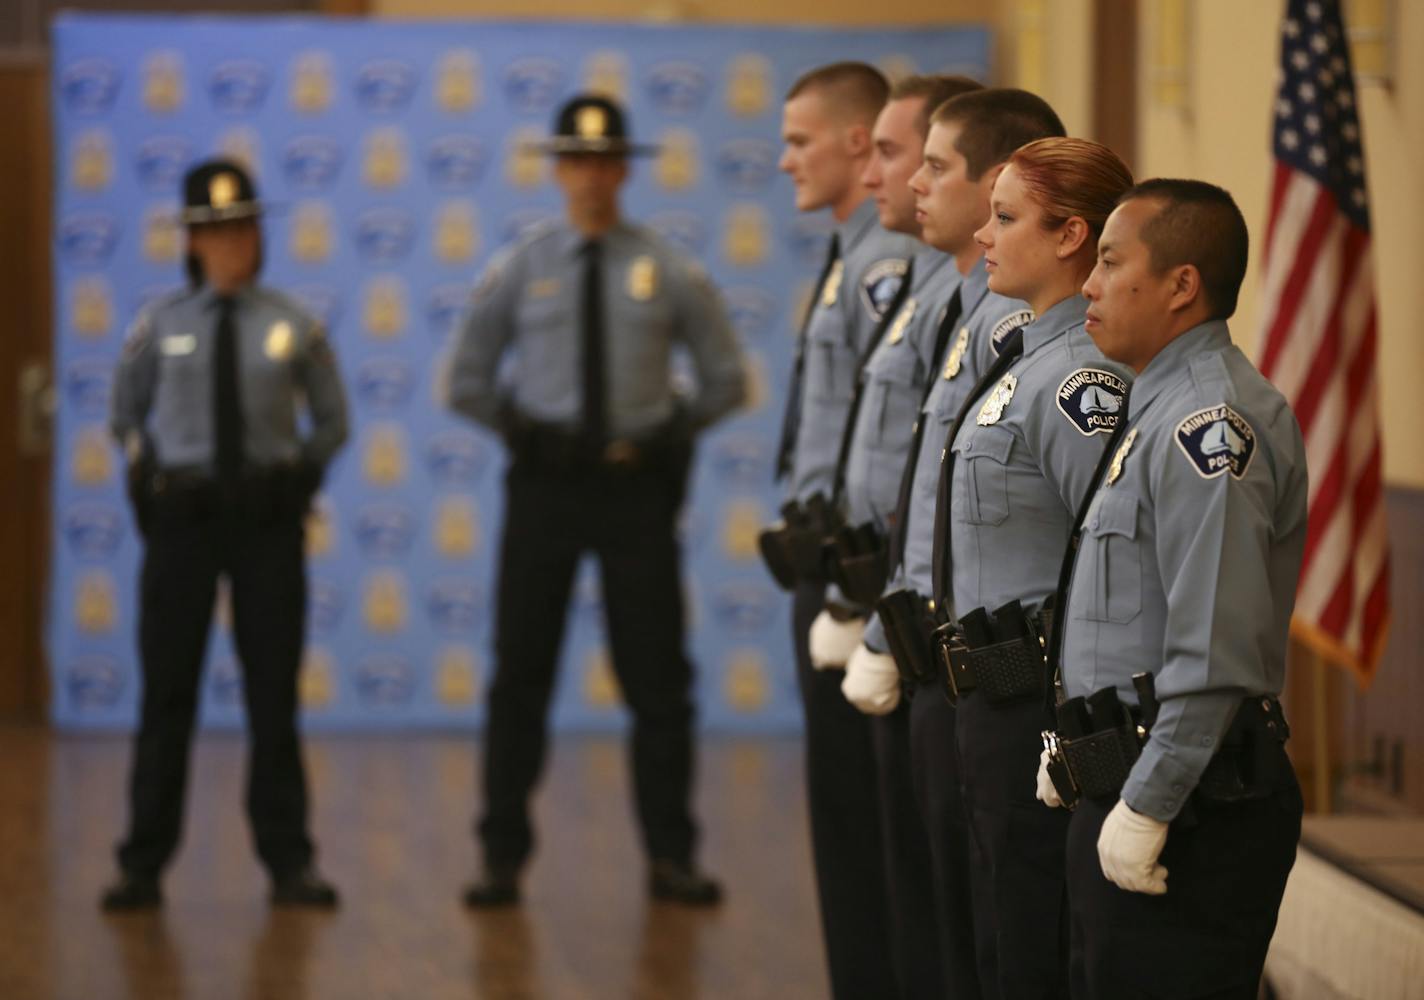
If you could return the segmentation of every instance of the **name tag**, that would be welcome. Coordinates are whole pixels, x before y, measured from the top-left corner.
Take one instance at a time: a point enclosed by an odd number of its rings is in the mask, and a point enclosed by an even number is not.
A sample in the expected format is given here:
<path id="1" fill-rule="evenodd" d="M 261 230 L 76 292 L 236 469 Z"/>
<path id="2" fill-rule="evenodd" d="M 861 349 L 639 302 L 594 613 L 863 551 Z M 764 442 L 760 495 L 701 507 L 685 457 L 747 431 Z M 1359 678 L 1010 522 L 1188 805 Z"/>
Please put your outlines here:
<path id="1" fill-rule="evenodd" d="M 182 356 L 195 352 L 197 340 L 194 334 L 178 334 L 164 337 L 160 342 L 160 353 L 165 356 Z"/>

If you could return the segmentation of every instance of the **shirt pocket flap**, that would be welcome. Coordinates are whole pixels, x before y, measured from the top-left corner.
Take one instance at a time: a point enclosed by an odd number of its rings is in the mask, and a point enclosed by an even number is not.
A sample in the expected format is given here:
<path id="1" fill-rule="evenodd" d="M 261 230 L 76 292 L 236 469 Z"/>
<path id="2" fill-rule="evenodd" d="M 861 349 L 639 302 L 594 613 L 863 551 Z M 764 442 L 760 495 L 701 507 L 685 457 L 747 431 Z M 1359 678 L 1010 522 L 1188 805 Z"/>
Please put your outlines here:
<path id="1" fill-rule="evenodd" d="M 974 433 L 967 435 L 962 434 L 956 444 L 956 452 L 965 459 L 986 457 L 1001 465 L 1007 464 L 1013 447 L 1015 438 L 1012 432 L 1004 428 L 990 426 L 976 429 Z"/>
<path id="2" fill-rule="evenodd" d="M 1099 501 L 1096 508 L 1088 521 L 1088 529 L 1093 535 L 1101 536 L 1116 535 L 1134 541 L 1137 533 L 1137 516 L 1139 505 L 1137 497 L 1127 494 L 1106 493 Z"/>

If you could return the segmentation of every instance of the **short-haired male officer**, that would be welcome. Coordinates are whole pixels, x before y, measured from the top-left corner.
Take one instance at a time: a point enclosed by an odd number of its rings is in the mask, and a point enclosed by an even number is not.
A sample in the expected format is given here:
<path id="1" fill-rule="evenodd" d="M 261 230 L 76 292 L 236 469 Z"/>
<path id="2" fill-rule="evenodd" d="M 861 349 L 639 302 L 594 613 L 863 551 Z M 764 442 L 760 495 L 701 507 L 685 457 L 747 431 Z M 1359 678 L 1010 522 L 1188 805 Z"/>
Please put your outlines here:
<path id="1" fill-rule="evenodd" d="M 800 333 L 777 460 L 777 475 L 789 479 L 789 510 L 829 511 L 843 434 L 861 367 L 877 328 L 898 293 L 915 243 L 879 227 L 876 206 L 861 178 L 872 153 L 872 128 L 889 92 L 888 83 L 878 70 L 859 62 L 841 62 L 811 70 L 793 84 L 784 101 L 780 168 L 793 179 L 796 209 L 807 212 L 829 209 L 835 224 L 824 267 Z M 841 671 L 814 670 L 809 648 L 818 638 L 830 648 L 822 663 L 842 663 L 861 632 L 853 609 L 825 606 L 825 575 L 813 557 L 794 584 L 793 643 L 806 722 L 807 777 L 812 846 L 832 990 L 836 997 L 891 996 L 896 989 L 886 928 L 885 879 L 876 806 L 878 796 L 868 722 L 840 694 Z M 807 535 L 818 552 L 824 519 L 817 513 Z M 784 526 L 766 533 L 781 538 Z"/>
<path id="2" fill-rule="evenodd" d="M 337 892 L 315 872 L 307 821 L 307 790 L 297 729 L 297 682 L 305 631 L 304 517 L 326 467 L 347 436 L 346 404 L 337 366 L 322 327 L 288 298 L 255 282 L 261 267 L 260 203 L 248 174 L 235 162 L 213 159 L 191 169 L 184 181 L 190 287 L 144 309 L 128 334 L 115 378 L 111 426 L 128 459 L 130 494 L 145 542 L 140 585 L 139 640 L 143 678 L 142 706 L 130 782 L 130 830 L 118 851 L 120 878 L 101 898 L 106 910 L 145 909 L 161 903 L 159 878 L 179 842 L 190 745 L 203 661 L 220 576 L 227 579 L 251 742 L 247 803 L 258 854 L 273 879 L 273 903 L 332 907 Z M 311 427 L 304 435 L 297 417 L 305 408 Z"/>
<path id="3" fill-rule="evenodd" d="M 862 370 L 845 429 L 836 478 L 836 504 L 850 530 L 840 532 L 828 599 L 853 609 L 864 620 L 884 589 L 888 560 L 886 549 L 897 506 L 900 475 L 912 444 L 916 412 L 960 311 L 955 295 L 961 278 L 948 255 L 921 243 L 911 260 L 894 305 L 885 312 Z M 908 705 L 899 706 L 900 679 L 892 660 L 852 656 L 849 664 L 817 664 L 847 668 L 841 689 L 850 701 L 869 715 L 878 781 L 892 956 L 902 997 L 940 997 L 946 994 L 933 888 L 931 851 L 911 784 Z M 872 132 L 873 154 L 861 179 L 875 200 L 882 228 L 918 238 L 921 232 L 909 179 L 920 166 L 930 113 L 947 99 L 982 86 L 963 76 L 910 76 L 896 82 Z M 854 665 L 868 663 L 872 669 L 858 673 Z"/>
<path id="4" fill-rule="evenodd" d="M 744 360 L 718 294 L 703 270 L 650 231 L 621 218 L 618 197 L 634 153 L 621 108 L 603 97 L 579 96 L 563 105 L 547 150 L 556 156 L 555 177 L 566 199 L 566 219 L 539 228 L 491 262 L 454 341 L 448 383 L 450 407 L 502 434 L 510 453 L 495 635 L 496 670 L 490 693 L 484 772 L 485 809 L 479 825 L 485 869 L 464 895 L 470 907 L 516 903 L 520 874 L 535 845 L 527 807 L 546 754 L 546 718 L 575 570 L 586 551 L 598 556 L 614 672 L 633 715 L 632 754 L 637 811 L 650 864 L 650 889 L 656 898 L 703 906 L 720 900 L 720 886 L 695 868 L 696 830 L 689 803 L 693 766 L 692 668 L 684 650 L 684 612 L 676 520 L 682 505 L 695 434 L 734 410 L 744 400 Z M 697 381 L 695 394 L 683 398 L 673 387 L 669 362 L 678 348 L 690 353 Z M 500 380 L 501 361 L 514 354 L 510 380 Z"/>
<path id="5" fill-rule="evenodd" d="M 850 657 L 845 685 L 847 696 L 866 712 L 888 711 L 899 702 L 902 682 L 909 695 L 910 771 L 931 854 L 930 880 L 938 918 L 938 950 L 949 995 L 980 995 L 980 979 L 974 953 L 975 910 L 970 897 L 967 819 L 960 796 L 954 708 L 946 700 L 939 674 L 929 658 L 931 571 L 936 490 L 944 439 L 959 409 L 981 374 L 989 368 L 1005 335 L 1033 319 L 1026 303 L 989 292 L 983 254 L 973 235 L 989 214 L 992 186 L 1008 156 L 1026 141 L 1063 134 L 1063 124 L 1045 101 L 1025 91 L 993 87 L 960 94 L 931 109 L 921 165 L 909 181 L 922 240 L 950 258 L 959 282 L 946 314 L 937 318 L 937 353 L 924 394 L 916 403 L 911 448 L 894 478 L 899 490 L 893 521 L 886 600 L 868 622 L 862 644 Z"/>
<path id="6" fill-rule="evenodd" d="M 1071 774 L 1090 744 L 1110 740 L 1124 749 L 1120 774 L 1076 770 L 1078 802 L 1070 823 L 1068 858 L 1075 997 L 1254 998 L 1298 840 L 1302 809 L 1299 788 L 1283 747 L 1288 733 L 1277 698 L 1284 682 L 1288 630 L 1307 530 L 1307 465 L 1301 431 L 1286 400 L 1232 343 L 1227 326 L 1247 264 L 1248 228 L 1227 191 L 1196 180 L 1151 180 L 1130 189 L 1106 223 L 1095 269 L 1085 285 L 1088 331 L 1105 355 L 1137 371 L 1126 411 L 1087 501 L 1063 616 L 1062 685 L 1069 700 L 1059 710 L 1058 740 Z M 1040 772 L 1040 797 L 1053 806 L 1061 801 L 1044 768 Z M 1148 730 L 1138 756 L 1138 724 Z"/>

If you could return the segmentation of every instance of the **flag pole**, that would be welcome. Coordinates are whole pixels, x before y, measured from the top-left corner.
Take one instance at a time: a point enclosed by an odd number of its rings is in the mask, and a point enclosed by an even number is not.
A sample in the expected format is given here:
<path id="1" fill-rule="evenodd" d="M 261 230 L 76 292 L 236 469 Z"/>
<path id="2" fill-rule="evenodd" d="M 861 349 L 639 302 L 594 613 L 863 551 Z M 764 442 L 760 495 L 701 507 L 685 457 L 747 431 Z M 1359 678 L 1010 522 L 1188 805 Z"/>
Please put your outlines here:
<path id="1" fill-rule="evenodd" d="M 1324 656 L 1308 646 L 1314 669 L 1313 684 L 1313 726 L 1314 730 L 1313 751 L 1314 756 L 1313 773 L 1315 814 L 1327 815 L 1332 812 L 1332 788 L 1328 730 L 1329 716 L 1327 703 L 1329 666 Z"/>

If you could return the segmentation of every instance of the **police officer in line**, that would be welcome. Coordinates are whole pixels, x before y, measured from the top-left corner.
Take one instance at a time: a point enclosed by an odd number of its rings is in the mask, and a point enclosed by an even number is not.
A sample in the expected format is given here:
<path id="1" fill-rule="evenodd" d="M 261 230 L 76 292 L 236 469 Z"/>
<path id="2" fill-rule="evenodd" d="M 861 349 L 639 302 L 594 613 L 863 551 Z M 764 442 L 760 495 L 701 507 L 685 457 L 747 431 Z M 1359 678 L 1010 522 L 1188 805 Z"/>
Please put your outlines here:
<path id="1" fill-rule="evenodd" d="M 1307 530 L 1307 466 L 1301 431 L 1285 399 L 1232 343 L 1227 326 L 1248 261 L 1247 226 L 1227 191 L 1199 181 L 1153 179 L 1129 190 L 1106 223 L 1096 268 L 1085 285 L 1087 331 L 1106 355 L 1136 372 L 1125 417 L 1098 469 L 1098 483 L 1085 511 L 1063 617 L 1061 737 L 1087 737 L 1116 709 L 1136 752 L 1136 726 L 1149 730 L 1136 760 L 1106 788 L 1083 788 L 1069 829 L 1068 858 L 1075 997 L 1255 998 L 1299 834 L 1303 802 L 1284 745 L 1288 732 L 1277 698 L 1284 682 L 1288 630 Z M 1087 732 L 1068 733 L 1074 708 L 1085 696 L 1092 709 Z M 1041 773 L 1040 798 L 1057 805 L 1059 792 Z"/>
<path id="2" fill-rule="evenodd" d="M 956 719 L 961 775 L 975 859 L 971 871 L 975 897 L 988 903 L 974 914 L 981 943 L 981 981 L 986 995 L 1012 998 L 1068 995 L 1064 874 L 1066 815 L 1046 808 L 1029 794 L 1048 717 L 1049 687 L 1043 649 L 1065 544 L 1107 437 L 1118 419 L 1130 374 L 1105 359 L 1082 328 L 1087 303 L 1078 290 L 1094 264 L 1098 236 L 1118 197 L 1132 184 L 1129 170 L 1111 150 L 1087 140 L 1047 137 L 1014 151 L 994 183 L 989 220 L 975 235 L 986 256 L 990 290 L 1026 300 L 1037 318 L 1001 342 L 997 358 L 972 391 L 945 440 L 936 510 L 934 581 L 937 599 L 951 594 L 957 623 L 939 634 L 949 662 L 948 680 L 957 696 Z"/>
<path id="3" fill-rule="evenodd" d="M 863 619 L 885 586 L 888 540 L 898 500 L 899 474 L 911 445 L 915 415 L 934 364 L 942 329 L 953 326 L 957 318 L 946 315 L 961 278 L 948 256 L 922 243 L 915 253 L 894 304 L 884 314 L 859 380 L 844 433 L 836 480 L 838 506 L 847 524 L 865 544 L 840 560 L 826 599 L 855 608 Z M 930 848 L 911 785 L 907 705 L 870 708 L 871 739 L 877 773 L 889 919 L 887 929 L 901 997 L 939 998 L 945 995 L 932 884 Z M 896 82 L 872 132 L 873 155 L 861 179 L 875 200 L 881 226 L 890 231 L 920 237 L 909 179 L 920 165 L 930 113 L 949 98 L 981 86 L 965 77 L 911 76 Z M 875 698 L 878 684 L 848 669 L 841 689 L 854 705 L 863 691 Z M 896 701 L 900 680 L 892 662 L 889 671 Z"/>
<path id="4" fill-rule="evenodd" d="M 214 159 L 194 167 L 183 180 L 189 287 L 144 309 L 129 332 L 115 378 L 111 427 L 128 459 L 129 492 L 144 542 L 139 604 L 139 641 L 144 683 L 130 782 L 130 830 L 117 852 L 121 877 L 101 898 L 105 910 L 144 909 L 161 904 L 160 875 L 179 843 L 189 755 L 203 662 L 220 577 L 226 577 L 251 742 L 247 803 L 258 854 L 272 878 L 274 904 L 335 906 L 338 893 L 314 871 L 305 778 L 297 729 L 298 677 L 305 631 L 304 519 L 326 467 L 347 436 L 346 403 L 335 359 L 322 327 L 287 297 L 256 283 L 262 262 L 261 206 L 249 175 L 235 162 Z M 306 434 L 298 428 L 303 407 L 311 420 Z"/>
<path id="5" fill-rule="evenodd" d="M 613 669 L 633 716 L 632 753 L 634 785 L 653 897 L 688 904 L 714 904 L 721 887 L 695 867 L 697 832 L 689 805 L 693 768 L 692 667 L 684 649 L 684 610 L 676 522 L 683 502 L 695 435 L 739 406 L 745 395 L 744 361 L 719 295 L 702 269 L 651 232 L 620 217 L 618 193 L 629 175 L 628 157 L 646 150 L 631 143 L 621 108 L 601 96 L 578 96 L 562 106 L 548 147 L 566 203 L 566 219 L 537 229 L 490 263 L 454 341 L 448 373 L 448 405 L 501 434 L 510 453 L 499 575 L 495 642 L 496 668 L 490 694 L 484 763 L 484 811 L 478 825 L 484 870 L 464 894 L 467 906 L 498 906 L 518 902 L 520 874 L 535 846 L 528 803 L 545 761 L 547 714 L 572 586 L 581 557 L 592 551 L 599 559 Z M 677 348 L 689 352 L 698 382 L 694 394 L 682 397 L 672 386 L 670 363 Z M 508 381 L 499 376 L 505 360 L 512 360 Z"/>
<path id="6" fill-rule="evenodd" d="M 1007 335 L 1034 318 L 1026 302 L 989 292 L 987 269 L 973 234 L 989 215 L 992 186 L 1009 154 L 1031 140 L 1064 133 L 1058 117 L 1042 98 L 1019 89 L 993 88 L 962 94 L 931 110 L 921 166 L 909 180 L 923 240 L 950 259 L 958 287 L 943 309 L 925 313 L 921 321 L 936 330 L 929 382 L 915 403 L 914 439 L 898 479 L 899 493 L 891 520 L 889 611 L 870 617 L 862 643 L 848 661 L 844 692 L 863 712 L 894 712 L 903 686 L 908 693 L 910 774 L 931 853 L 930 884 L 938 920 L 938 953 L 948 996 L 979 996 L 980 984 L 974 949 L 974 906 L 970 897 L 968 828 L 959 788 L 955 716 L 929 652 L 931 575 L 935 498 L 944 439 L 959 409 Z M 902 629 L 904 642 L 891 642 L 886 630 Z M 952 607 L 938 610 L 948 621 Z M 893 625 L 884 619 L 898 611 Z"/>
<path id="7" fill-rule="evenodd" d="M 777 477 L 789 480 L 789 509 L 829 510 L 843 434 L 861 365 L 878 327 L 898 292 L 915 243 L 879 227 L 875 202 L 860 178 L 872 154 L 872 129 L 890 89 L 881 72 L 863 63 L 841 62 L 813 69 L 795 81 L 784 100 L 782 132 L 784 149 L 779 166 L 794 182 L 796 208 L 804 213 L 829 209 L 835 223 L 824 266 L 801 329 L 777 458 Z M 842 663 L 861 633 L 854 609 L 825 603 L 826 580 L 818 565 L 810 565 L 794 583 L 793 642 L 805 718 L 806 764 L 813 855 L 832 992 L 840 998 L 895 995 L 896 986 L 886 931 L 885 879 L 877 811 L 877 785 L 868 722 L 840 694 L 841 671 L 814 670 L 809 646 L 819 639 L 831 648 L 821 663 Z M 809 531 L 818 546 L 822 524 Z"/>

